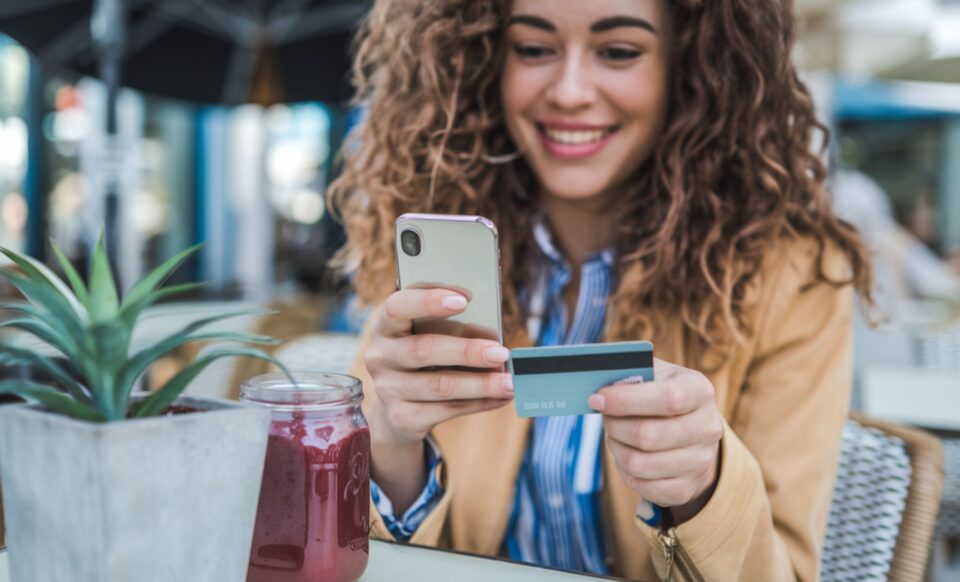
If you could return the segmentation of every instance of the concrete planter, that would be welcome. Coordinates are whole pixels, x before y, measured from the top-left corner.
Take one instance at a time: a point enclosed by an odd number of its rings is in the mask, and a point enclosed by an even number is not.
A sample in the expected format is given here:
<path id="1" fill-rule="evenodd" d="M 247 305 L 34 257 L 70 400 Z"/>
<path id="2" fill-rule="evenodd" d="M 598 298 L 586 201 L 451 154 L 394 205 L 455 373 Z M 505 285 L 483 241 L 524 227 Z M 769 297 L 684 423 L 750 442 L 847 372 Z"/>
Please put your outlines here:
<path id="1" fill-rule="evenodd" d="M 0 406 L 0 480 L 2 484 L 12 580 L 16 582 L 240 582 L 245 579 L 265 453 L 269 412 L 228 402 L 182 398 L 176 403 L 201 408 L 205 412 L 102 424 L 77 421 L 24 405 Z"/>

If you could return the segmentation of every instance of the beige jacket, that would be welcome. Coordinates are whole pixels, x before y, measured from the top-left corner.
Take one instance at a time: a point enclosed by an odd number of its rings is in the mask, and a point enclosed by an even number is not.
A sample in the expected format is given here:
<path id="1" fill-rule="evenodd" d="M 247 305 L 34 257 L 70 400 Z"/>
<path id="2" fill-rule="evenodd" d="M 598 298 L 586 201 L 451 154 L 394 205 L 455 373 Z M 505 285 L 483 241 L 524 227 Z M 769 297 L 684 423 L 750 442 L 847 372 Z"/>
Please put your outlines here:
<path id="1" fill-rule="evenodd" d="M 725 365 L 707 374 L 715 388 L 718 407 L 726 420 L 719 481 L 711 500 L 699 514 L 670 532 L 659 532 L 634 516 L 640 497 L 620 479 L 609 451 L 605 451 L 603 502 L 607 535 L 612 550 L 609 566 L 614 575 L 641 580 L 662 579 L 668 571 L 667 554 L 673 554 L 672 579 L 703 579 L 713 581 L 742 581 L 816 580 L 851 387 L 851 344 L 852 288 L 814 283 L 816 248 L 810 241 L 790 242 L 771 250 L 754 291 L 758 294 L 749 341 Z M 445 492 L 439 504 L 416 531 L 410 542 L 459 550 L 496 556 L 501 548 L 513 502 L 515 483 L 529 434 L 530 420 L 519 418 L 511 405 L 494 411 L 459 418 L 434 428 L 433 435 L 442 452 L 441 481 Z M 657 357 L 690 367 L 689 349 L 679 339 L 656 344 Z M 847 276 L 848 266 L 836 252 L 825 258 L 826 273 L 835 278 Z M 360 362 L 353 371 L 364 379 L 368 406 L 376 406 L 376 387 Z M 391 536 L 371 503 L 372 536 L 390 540 Z M 681 338 L 680 321 L 674 321 L 666 337 Z"/>

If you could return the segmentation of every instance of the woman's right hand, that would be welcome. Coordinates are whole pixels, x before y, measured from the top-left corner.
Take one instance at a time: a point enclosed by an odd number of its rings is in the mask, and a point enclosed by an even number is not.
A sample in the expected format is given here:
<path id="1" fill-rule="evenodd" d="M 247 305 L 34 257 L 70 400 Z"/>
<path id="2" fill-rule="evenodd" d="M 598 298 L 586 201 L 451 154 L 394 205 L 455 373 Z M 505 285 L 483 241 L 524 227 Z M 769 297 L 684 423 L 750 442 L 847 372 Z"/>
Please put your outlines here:
<path id="1" fill-rule="evenodd" d="M 374 478 L 391 500 L 398 516 L 419 496 L 426 478 L 424 470 L 417 471 L 416 466 L 423 467 L 423 440 L 434 426 L 456 417 L 502 407 L 514 397 L 510 374 L 499 371 L 510 356 L 508 349 L 495 341 L 430 334 L 413 335 L 413 320 L 428 317 L 450 317 L 462 312 L 467 306 L 467 298 L 449 290 L 436 288 L 399 290 L 388 298 L 375 325 L 372 340 L 365 355 L 365 364 L 375 384 L 377 401 L 368 412 L 372 441 Z M 450 367 L 470 367 L 489 371 L 458 371 Z"/>

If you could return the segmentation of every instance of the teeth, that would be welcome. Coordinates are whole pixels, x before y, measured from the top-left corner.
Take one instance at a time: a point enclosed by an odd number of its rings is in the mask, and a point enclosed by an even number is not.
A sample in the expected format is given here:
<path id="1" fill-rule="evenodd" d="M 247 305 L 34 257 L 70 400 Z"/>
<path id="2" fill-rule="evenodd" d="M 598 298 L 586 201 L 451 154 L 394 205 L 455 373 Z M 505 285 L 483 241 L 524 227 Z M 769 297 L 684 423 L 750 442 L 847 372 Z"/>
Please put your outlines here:
<path id="1" fill-rule="evenodd" d="M 570 145 L 591 143 L 600 140 L 608 134 L 608 130 L 591 130 L 587 131 L 577 130 L 561 130 L 548 128 L 544 128 L 545 134 L 551 139 L 558 142 Z"/>

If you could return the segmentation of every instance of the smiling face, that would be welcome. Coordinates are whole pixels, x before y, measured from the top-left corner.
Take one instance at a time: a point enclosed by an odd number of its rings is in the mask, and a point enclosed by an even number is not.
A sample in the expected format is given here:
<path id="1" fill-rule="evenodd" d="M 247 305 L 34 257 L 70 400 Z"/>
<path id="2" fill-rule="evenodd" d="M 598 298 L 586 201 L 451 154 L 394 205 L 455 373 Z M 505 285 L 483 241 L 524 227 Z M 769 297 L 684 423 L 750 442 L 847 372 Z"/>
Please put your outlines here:
<path id="1" fill-rule="evenodd" d="M 515 0 L 505 35 L 508 48 L 501 80 L 501 95 L 508 131 L 540 180 L 541 195 L 566 200 L 591 200 L 615 196 L 618 187 L 648 158 L 662 127 L 666 111 L 670 27 L 661 0 Z"/>

